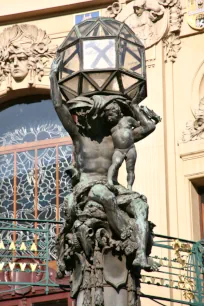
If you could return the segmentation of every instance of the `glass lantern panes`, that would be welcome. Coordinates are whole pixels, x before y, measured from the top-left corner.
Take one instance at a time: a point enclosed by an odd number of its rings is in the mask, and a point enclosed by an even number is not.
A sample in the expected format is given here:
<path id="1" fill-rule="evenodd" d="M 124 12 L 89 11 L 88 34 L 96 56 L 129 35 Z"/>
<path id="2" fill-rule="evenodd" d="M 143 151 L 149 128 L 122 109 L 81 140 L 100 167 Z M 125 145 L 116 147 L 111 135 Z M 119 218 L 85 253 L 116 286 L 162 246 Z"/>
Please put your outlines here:
<path id="1" fill-rule="evenodd" d="M 79 24 L 78 25 L 78 29 L 80 32 L 81 36 L 86 36 L 87 32 L 88 32 L 91 30 L 95 23 L 94 21 L 96 20 L 92 19 L 92 20 L 88 20 L 83 22 Z"/>
<path id="2" fill-rule="evenodd" d="M 131 32 L 129 31 L 127 26 L 123 26 L 122 30 L 121 28 L 120 36 L 123 38 L 133 42 L 134 44 L 135 42 L 135 41 L 134 37 L 133 37 Z"/>
<path id="3" fill-rule="evenodd" d="M 82 85 L 82 93 L 91 92 L 95 92 L 96 90 L 94 86 L 85 78 L 83 78 Z"/>
<path id="4" fill-rule="evenodd" d="M 62 78 L 66 77 L 67 75 L 71 75 L 76 72 L 80 70 L 80 63 L 79 48 L 79 44 L 76 44 L 65 50 L 64 55 L 64 64 L 62 72 Z"/>
<path id="5" fill-rule="evenodd" d="M 70 100 L 76 97 L 76 95 L 71 91 L 67 88 L 63 86 L 60 86 L 60 88 L 63 98 L 65 98 L 65 100 Z"/>
<path id="6" fill-rule="evenodd" d="M 140 89 L 140 87 L 138 86 L 133 88 L 128 92 L 128 96 L 132 99 L 139 93 Z"/>
<path id="7" fill-rule="evenodd" d="M 114 77 L 113 79 L 108 85 L 105 89 L 108 91 L 112 91 L 119 92 L 120 90 L 118 82 L 117 77 Z"/>
<path id="8" fill-rule="evenodd" d="M 63 83 L 63 86 L 66 87 L 72 91 L 76 94 L 78 95 L 78 88 L 79 80 L 79 76 L 76 76 L 74 77 L 70 79 L 69 79 Z"/>
<path id="9" fill-rule="evenodd" d="M 66 42 L 66 44 L 69 44 L 67 45 L 71 44 L 78 39 L 77 33 L 76 33 L 75 29 L 72 29 L 69 34 L 69 38 Z"/>
<path id="10" fill-rule="evenodd" d="M 138 81 L 138 80 L 132 77 L 125 74 L 121 74 L 121 76 L 123 87 L 125 90 L 129 88 L 133 85 L 135 85 Z"/>
<path id="11" fill-rule="evenodd" d="M 77 33 L 76 32 L 74 28 L 70 31 L 70 32 L 66 39 L 64 41 L 60 46 L 59 49 L 62 49 L 67 46 L 71 44 L 78 39 Z"/>
<path id="12" fill-rule="evenodd" d="M 116 68 L 116 53 L 115 40 L 113 39 L 103 39 L 101 40 L 87 40 L 83 41 L 83 69 L 89 70 L 96 69 L 101 69 Z"/>
<path id="13" fill-rule="evenodd" d="M 107 19 L 103 20 L 103 22 L 106 26 L 108 30 L 109 30 L 112 35 L 116 35 L 118 34 L 121 27 L 121 23 L 113 19 Z"/>
<path id="14" fill-rule="evenodd" d="M 121 68 L 137 73 L 141 75 L 142 75 L 142 58 L 140 50 L 138 46 L 134 44 L 128 42 L 124 40 L 121 40 L 120 47 L 120 53 L 119 57 Z"/>
<path id="15" fill-rule="evenodd" d="M 62 64 L 60 68 L 59 79 L 60 90 L 63 96 L 67 101 L 79 95 L 86 96 L 90 96 L 94 94 L 117 94 L 125 96 L 130 99 L 135 98 L 138 94 L 138 99 L 143 99 L 146 94 L 141 94 L 142 88 L 146 86 L 145 71 L 145 60 L 144 47 L 131 29 L 125 24 L 111 18 L 100 17 L 86 20 L 74 27 L 58 50 L 58 54 L 62 59 Z"/>
<path id="16" fill-rule="evenodd" d="M 100 24 L 97 24 L 95 28 L 94 26 L 94 28 L 87 36 L 91 37 L 94 36 L 108 36 L 112 35 L 107 31 L 107 29 Z"/>
<path id="17" fill-rule="evenodd" d="M 133 31 L 132 31 L 125 23 L 121 29 L 120 33 L 120 37 L 121 37 L 134 43 L 136 43 L 141 46 L 143 46 L 141 41 L 135 36 Z"/>
<path id="18" fill-rule="evenodd" d="M 100 73 L 89 73 L 87 74 L 88 76 L 92 81 L 92 83 L 95 82 L 98 87 L 101 88 L 103 87 L 108 80 L 111 74 L 111 72 L 102 72 L 104 73 L 98 72 Z"/>

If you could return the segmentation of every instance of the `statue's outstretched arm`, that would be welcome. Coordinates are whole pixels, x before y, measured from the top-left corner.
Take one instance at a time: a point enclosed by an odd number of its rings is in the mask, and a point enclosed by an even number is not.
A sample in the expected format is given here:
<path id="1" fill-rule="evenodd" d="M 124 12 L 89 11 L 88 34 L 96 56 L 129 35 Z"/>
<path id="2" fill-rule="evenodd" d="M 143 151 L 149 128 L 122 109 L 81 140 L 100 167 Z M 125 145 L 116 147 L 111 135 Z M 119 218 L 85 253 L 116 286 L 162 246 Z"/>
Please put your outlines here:
<path id="1" fill-rule="evenodd" d="M 139 107 L 137 103 L 133 100 L 131 104 L 131 106 L 134 118 L 138 121 L 140 122 L 140 126 L 134 129 L 133 131 L 134 137 L 134 141 L 136 142 L 144 138 L 150 134 L 154 131 L 158 122 L 161 121 L 160 117 L 158 116 L 153 112 L 144 107 Z M 149 110 L 149 114 L 148 116 L 148 112 Z M 154 114 L 155 116 L 152 115 Z"/>
<path id="2" fill-rule="evenodd" d="M 77 127 L 71 115 L 67 106 L 63 103 L 58 84 L 56 74 L 57 74 L 60 62 L 59 58 L 53 62 L 51 69 L 50 76 L 51 92 L 51 96 L 53 104 L 58 115 L 60 120 L 62 123 L 64 127 L 70 135 L 72 139 L 74 139 L 79 136 L 78 128 Z"/>

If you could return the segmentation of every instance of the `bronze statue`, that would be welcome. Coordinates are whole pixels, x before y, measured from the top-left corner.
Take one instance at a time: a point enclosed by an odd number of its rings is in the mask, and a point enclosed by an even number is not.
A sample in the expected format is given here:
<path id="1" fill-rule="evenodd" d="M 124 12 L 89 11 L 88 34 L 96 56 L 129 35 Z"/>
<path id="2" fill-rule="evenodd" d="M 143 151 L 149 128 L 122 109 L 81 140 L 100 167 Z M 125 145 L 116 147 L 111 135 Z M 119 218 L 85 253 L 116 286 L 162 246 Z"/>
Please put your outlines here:
<path id="1" fill-rule="evenodd" d="M 146 197 L 132 190 L 135 174 L 136 152 L 135 143 L 143 139 L 155 130 L 156 124 L 160 121 L 160 117 L 146 107 L 137 105 L 146 97 L 146 83 L 144 47 L 131 30 L 126 25 L 112 19 L 101 17 L 97 19 L 91 19 L 75 26 L 59 48 L 56 58 L 52 65 L 50 75 L 52 100 L 57 113 L 64 127 L 72 139 L 73 143 L 74 163 L 66 171 L 72 178 L 73 192 L 64 198 L 65 210 L 65 223 L 57 239 L 58 267 L 58 277 L 62 278 L 68 270 L 71 274 L 71 285 L 72 297 L 77 299 L 77 306 L 130 306 L 139 305 L 139 282 L 141 268 L 149 272 L 159 268 L 149 257 L 153 241 L 152 232 L 154 225 L 148 221 L 148 206 Z M 126 162 L 127 174 L 127 189 L 118 183 L 118 171 L 124 160 Z M 87 56 L 84 50 L 88 40 L 90 52 Z M 110 55 L 114 61 L 108 60 Z M 120 44 L 120 51 L 116 48 Z"/>
<path id="2" fill-rule="evenodd" d="M 114 146 L 114 152 L 112 158 L 112 164 L 108 171 L 108 182 L 111 186 L 115 177 L 117 181 L 117 175 L 118 171 L 124 160 L 126 161 L 127 175 L 128 189 L 132 190 L 132 186 L 135 178 L 134 171 L 136 160 L 136 150 L 134 144 L 134 129 L 139 126 L 139 123 L 133 118 L 129 116 L 123 116 L 121 112 L 120 107 L 116 104 L 110 105 L 106 107 L 106 116 L 107 120 L 111 121 L 112 123 L 111 133 Z"/>
<path id="3" fill-rule="evenodd" d="M 145 196 L 131 190 L 134 179 L 134 169 L 136 158 L 134 143 L 143 139 L 155 130 L 156 125 L 160 120 L 159 116 L 146 108 L 139 107 L 135 100 L 129 101 L 121 96 L 107 96 L 97 95 L 90 98 L 84 97 L 78 97 L 65 103 L 62 99 L 57 80 L 57 75 L 60 64 L 60 57 L 53 62 L 50 75 L 52 100 L 57 113 L 64 127 L 72 138 L 73 142 L 75 165 L 67 171 L 73 176 L 73 194 L 69 195 L 65 200 L 67 206 L 66 211 L 66 223 L 58 239 L 59 270 L 57 275 L 61 277 L 73 264 L 74 251 L 77 254 L 84 253 L 87 261 L 87 265 L 91 265 L 98 246 L 102 247 L 109 246 L 124 254 L 129 258 L 130 266 L 140 268 L 151 269 L 147 258 L 151 250 L 151 237 L 148 219 L 148 205 Z M 117 174 L 120 166 L 125 158 L 128 175 L 128 190 L 117 182 Z M 75 123 L 73 119 L 73 114 L 78 116 Z M 77 291 L 72 293 L 74 297 Z M 71 115 L 69 108 L 73 111 Z M 148 243 L 150 251 L 148 251 Z"/>

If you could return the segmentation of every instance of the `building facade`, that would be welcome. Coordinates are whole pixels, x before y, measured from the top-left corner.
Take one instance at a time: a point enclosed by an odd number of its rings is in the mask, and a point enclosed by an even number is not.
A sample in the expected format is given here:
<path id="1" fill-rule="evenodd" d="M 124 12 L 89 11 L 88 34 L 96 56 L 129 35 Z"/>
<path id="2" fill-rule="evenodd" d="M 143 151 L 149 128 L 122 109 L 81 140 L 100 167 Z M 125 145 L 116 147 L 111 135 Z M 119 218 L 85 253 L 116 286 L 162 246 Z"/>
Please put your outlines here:
<path id="1" fill-rule="evenodd" d="M 0 17 L 0 165 L 0 218 L 30 220 L 23 225 L 31 228 L 32 220 L 41 220 L 41 230 L 45 229 L 45 220 L 56 222 L 63 220 L 63 198 L 71 189 L 71 183 L 65 171 L 72 161 L 72 150 L 70 137 L 63 128 L 55 112 L 50 99 L 49 70 L 57 49 L 75 24 L 92 17 L 107 16 L 126 22 L 143 42 L 146 48 L 146 61 L 148 96 L 142 103 L 152 109 L 163 118 L 154 133 L 137 145 L 138 158 L 136 165 L 136 178 L 133 189 L 147 196 L 149 205 L 149 218 L 156 226 L 155 233 L 197 241 L 204 238 L 204 55 L 204 0 L 117 0 L 86 0 L 32 1 L 18 1 L 10 0 L 3 2 Z M 7 293 L 0 304 L 5 306 L 5 301 L 9 299 L 8 305 L 34 305 L 43 306 L 49 301 L 60 300 L 62 305 L 70 305 L 69 292 L 55 291 L 45 297 L 41 288 L 34 293 L 31 287 L 25 295 L 19 294 L 16 288 L 11 288 L 15 293 Z M 50 264 L 50 273 L 55 273 L 55 238 L 60 230 L 60 224 L 54 223 L 50 226 L 49 252 Z M 122 166 L 119 177 L 121 183 L 126 184 L 126 166 Z M 28 230 L 27 237 L 37 245 L 39 237 Z M 18 239 L 14 234 L 8 237 L 6 231 L 0 234 L 14 242 Z M 0 222 L 2 228 L 8 225 L 5 220 Z M 37 230 L 39 224 L 33 222 L 32 227 Z M 46 238 L 41 236 L 41 249 Z M 73 50 L 73 59 L 79 55 Z M 6 276 L 1 271 L 2 282 Z"/>

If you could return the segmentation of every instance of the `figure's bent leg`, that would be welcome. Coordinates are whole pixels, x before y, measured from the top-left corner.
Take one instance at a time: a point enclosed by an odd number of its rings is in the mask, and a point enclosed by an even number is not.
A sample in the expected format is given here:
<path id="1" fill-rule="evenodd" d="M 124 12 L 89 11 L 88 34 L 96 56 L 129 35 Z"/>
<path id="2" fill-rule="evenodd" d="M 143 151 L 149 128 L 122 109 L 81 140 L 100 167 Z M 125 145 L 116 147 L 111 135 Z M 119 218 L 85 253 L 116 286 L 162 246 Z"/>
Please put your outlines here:
<path id="1" fill-rule="evenodd" d="M 128 182 L 127 188 L 131 190 L 132 190 L 132 186 L 134 182 L 135 178 L 135 174 L 134 171 L 137 155 L 135 147 L 132 147 L 128 152 L 126 156 L 126 162 L 127 178 L 127 184 Z"/>
<path id="2" fill-rule="evenodd" d="M 114 151 L 112 159 L 112 164 L 109 169 L 108 172 L 108 183 L 111 185 L 113 185 L 113 179 L 115 179 L 119 169 L 122 164 L 122 163 L 124 160 L 124 154 L 117 150 L 115 151 Z"/>
<path id="3" fill-rule="evenodd" d="M 73 193 L 71 193 L 64 199 L 65 213 L 65 223 L 58 236 L 57 239 L 56 246 L 57 244 L 57 268 L 58 266 L 57 274 L 57 278 L 61 278 L 64 277 L 65 272 L 66 268 L 65 260 L 65 244 L 66 236 L 69 232 L 72 227 L 75 220 L 75 209 L 73 197 Z"/>
<path id="4" fill-rule="evenodd" d="M 148 268 L 149 266 L 147 262 L 146 250 L 147 244 L 149 226 L 148 223 L 148 205 L 140 196 L 140 198 L 133 200 L 130 205 L 131 205 L 135 215 L 137 230 L 138 230 L 137 234 L 138 240 L 138 247 L 136 257 L 134 261 L 133 260 L 133 265 L 142 267 L 143 268 Z"/>
<path id="5" fill-rule="evenodd" d="M 91 189 L 88 196 L 89 198 L 90 199 L 99 203 L 102 205 L 105 211 L 109 224 L 115 235 L 116 235 L 120 238 L 121 235 L 124 229 L 124 228 L 128 226 L 128 222 L 127 221 L 124 217 L 117 204 L 115 195 L 105 186 L 101 184 L 95 184 Z"/>

